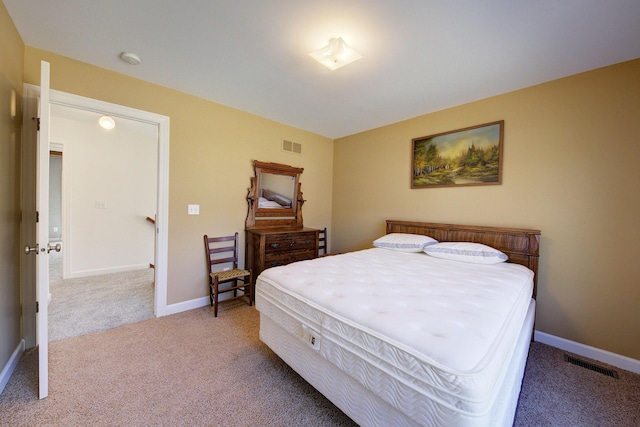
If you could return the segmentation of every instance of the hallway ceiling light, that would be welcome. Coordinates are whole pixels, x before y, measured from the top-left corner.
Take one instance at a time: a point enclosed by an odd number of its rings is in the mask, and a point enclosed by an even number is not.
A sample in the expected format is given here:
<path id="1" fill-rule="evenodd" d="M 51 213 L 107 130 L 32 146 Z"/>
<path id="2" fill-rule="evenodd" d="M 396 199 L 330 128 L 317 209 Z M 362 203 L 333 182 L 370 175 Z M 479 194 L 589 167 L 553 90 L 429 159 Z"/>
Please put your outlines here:
<path id="1" fill-rule="evenodd" d="M 362 58 L 360 54 L 347 45 L 341 37 L 330 39 L 328 45 L 316 51 L 309 53 L 309 55 L 326 67 L 333 71 L 343 66 Z"/>
<path id="2" fill-rule="evenodd" d="M 109 116 L 105 115 L 104 115 L 99 118 L 99 125 L 103 128 L 109 130 L 109 129 L 113 129 L 115 126 L 115 122 L 113 118 Z"/>

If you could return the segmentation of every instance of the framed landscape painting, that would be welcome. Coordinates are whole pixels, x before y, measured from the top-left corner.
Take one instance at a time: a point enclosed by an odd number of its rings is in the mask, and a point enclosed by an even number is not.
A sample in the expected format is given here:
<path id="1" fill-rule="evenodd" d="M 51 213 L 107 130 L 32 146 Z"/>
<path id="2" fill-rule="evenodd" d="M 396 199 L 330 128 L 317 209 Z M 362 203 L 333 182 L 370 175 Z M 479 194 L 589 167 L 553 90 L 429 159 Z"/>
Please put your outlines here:
<path id="1" fill-rule="evenodd" d="M 411 188 L 425 188 L 459 186 L 486 185 L 497 185 L 502 183 L 502 160 L 504 121 L 498 121 L 419 138 L 412 139 L 412 169 Z"/>

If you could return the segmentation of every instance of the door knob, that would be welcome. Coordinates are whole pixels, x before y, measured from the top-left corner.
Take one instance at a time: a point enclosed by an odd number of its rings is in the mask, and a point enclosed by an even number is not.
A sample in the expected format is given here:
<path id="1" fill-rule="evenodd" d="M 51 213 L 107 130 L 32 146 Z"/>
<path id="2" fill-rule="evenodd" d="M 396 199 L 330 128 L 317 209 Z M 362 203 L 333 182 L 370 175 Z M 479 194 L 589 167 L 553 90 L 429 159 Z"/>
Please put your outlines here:
<path id="1" fill-rule="evenodd" d="M 62 244 L 58 243 L 54 246 L 52 246 L 49 242 L 47 245 L 47 253 L 49 253 L 53 250 L 55 250 L 55 252 L 60 252 L 61 250 L 61 245 Z"/>
<path id="2" fill-rule="evenodd" d="M 37 254 L 39 250 L 39 244 L 34 245 L 36 246 L 32 246 L 26 245 L 24 249 L 25 254 L 35 253 Z"/>

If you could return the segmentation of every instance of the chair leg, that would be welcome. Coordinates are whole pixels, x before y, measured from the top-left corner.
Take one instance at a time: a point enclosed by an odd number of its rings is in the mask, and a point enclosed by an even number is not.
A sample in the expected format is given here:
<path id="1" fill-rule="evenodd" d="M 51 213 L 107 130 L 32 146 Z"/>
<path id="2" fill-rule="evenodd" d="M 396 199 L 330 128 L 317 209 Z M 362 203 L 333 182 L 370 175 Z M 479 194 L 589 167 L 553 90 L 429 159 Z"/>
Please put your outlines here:
<path id="1" fill-rule="evenodd" d="M 214 278 L 213 290 L 214 310 L 214 317 L 217 317 L 218 307 L 218 285 L 219 285 L 217 276 L 215 277 Z"/>
<path id="2" fill-rule="evenodd" d="M 219 284 L 218 277 L 214 276 L 210 283 L 210 304 L 213 308 L 214 313 L 214 317 L 217 317 L 219 300 Z M 255 299 L 255 287 L 252 280 L 252 275 L 251 275 L 242 279 L 245 285 L 246 286 L 242 287 L 243 293 L 240 297 L 247 296 L 249 300 L 249 305 L 253 306 Z M 239 279 L 235 279 L 235 286 L 239 285 Z M 234 292 L 234 298 L 236 295 L 237 288 Z"/>
<path id="3" fill-rule="evenodd" d="M 251 305 L 251 298 L 250 294 L 247 293 L 248 288 L 246 285 L 246 277 L 242 279 L 242 283 L 245 285 L 242 289 L 243 293 L 243 295 L 248 296 L 249 301 L 249 305 Z"/>
<path id="4" fill-rule="evenodd" d="M 251 282 L 251 277 L 250 276 L 244 278 L 244 283 L 248 285 L 244 287 L 244 291 L 245 295 L 247 295 L 249 299 L 249 305 L 253 307 L 253 297 L 254 299 L 253 292 L 253 286 Z"/>
<path id="5" fill-rule="evenodd" d="M 210 296 L 209 294 L 210 301 L 210 305 L 212 308 L 214 304 L 213 293 L 213 283 L 211 280 L 209 284 L 210 292 Z"/>

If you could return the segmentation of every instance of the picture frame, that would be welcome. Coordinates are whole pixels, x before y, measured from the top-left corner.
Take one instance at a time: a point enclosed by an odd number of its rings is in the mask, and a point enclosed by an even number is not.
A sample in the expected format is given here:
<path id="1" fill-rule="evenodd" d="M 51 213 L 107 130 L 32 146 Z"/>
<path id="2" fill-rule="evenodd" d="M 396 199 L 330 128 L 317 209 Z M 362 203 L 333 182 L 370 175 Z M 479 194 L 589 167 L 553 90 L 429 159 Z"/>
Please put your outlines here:
<path id="1" fill-rule="evenodd" d="M 504 120 L 502 120 L 412 139 L 411 189 L 427 188 L 488 185 L 500 185 L 502 181 L 502 171 Z"/>

